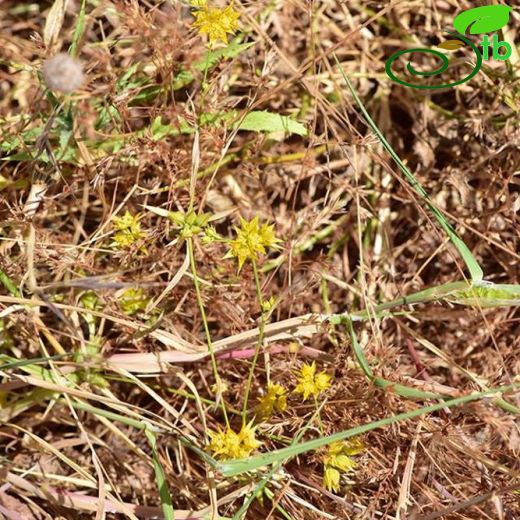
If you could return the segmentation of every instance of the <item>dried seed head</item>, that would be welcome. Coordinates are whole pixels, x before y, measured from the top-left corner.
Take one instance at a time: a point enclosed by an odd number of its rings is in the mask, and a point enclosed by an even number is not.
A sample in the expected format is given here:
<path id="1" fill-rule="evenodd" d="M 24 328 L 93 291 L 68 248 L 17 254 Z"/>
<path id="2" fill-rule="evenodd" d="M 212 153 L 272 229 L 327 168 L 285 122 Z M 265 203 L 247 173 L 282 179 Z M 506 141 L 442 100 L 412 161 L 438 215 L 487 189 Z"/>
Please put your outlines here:
<path id="1" fill-rule="evenodd" d="M 81 62 L 65 53 L 59 53 L 54 56 L 44 61 L 42 68 L 43 77 L 48 86 L 53 90 L 65 93 L 69 93 L 80 87 L 84 80 L 83 66 Z"/>

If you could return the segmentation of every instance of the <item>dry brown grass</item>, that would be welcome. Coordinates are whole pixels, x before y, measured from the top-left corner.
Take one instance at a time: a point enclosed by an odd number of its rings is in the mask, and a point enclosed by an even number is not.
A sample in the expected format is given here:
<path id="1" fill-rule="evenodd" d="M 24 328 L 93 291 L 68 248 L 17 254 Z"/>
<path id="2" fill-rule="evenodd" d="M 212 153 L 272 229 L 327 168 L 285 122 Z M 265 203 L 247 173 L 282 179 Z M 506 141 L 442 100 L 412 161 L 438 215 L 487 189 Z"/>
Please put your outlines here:
<path id="1" fill-rule="evenodd" d="M 459 10 L 472 7 L 474 2 L 234 1 L 250 48 L 210 69 L 203 89 L 203 74 L 192 67 L 205 56 L 204 42 L 192 27 L 189 7 L 175 1 L 86 1 L 85 31 L 77 46 L 88 81 L 69 98 L 50 96 L 38 73 L 43 60 L 58 50 L 67 51 L 77 29 L 81 1 L 70 1 L 62 28 L 48 47 L 41 37 L 51 2 L 2 1 L 0 7 L 0 155 L 0 268 L 4 278 L 0 291 L 0 405 L 0 518 L 116 518 L 115 510 L 130 518 L 162 515 L 150 448 L 142 429 L 91 412 L 78 402 L 157 425 L 158 456 L 166 475 L 177 518 L 209 518 L 216 498 L 222 517 L 232 517 L 264 473 L 225 478 L 210 471 L 199 455 L 180 442 L 184 436 L 203 449 L 205 436 L 201 415 L 211 430 L 224 423 L 220 411 L 212 405 L 214 379 L 186 251 L 168 220 L 142 208 L 146 205 L 176 211 L 194 207 L 216 215 L 216 231 L 230 238 L 239 216 L 272 222 L 284 246 L 261 263 L 262 294 L 278 299 L 267 329 L 271 379 L 292 389 L 300 362 L 314 359 L 335 378 L 321 410 L 322 433 L 313 421 L 304 439 L 341 431 L 426 405 L 377 387 L 361 372 L 345 329 L 307 321 L 307 314 L 349 312 L 463 278 L 464 263 L 359 115 L 332 56 L 334 51 L 376 123 L 473 252 L 491 282 L 519 284 L 519 67 L 507 74 L 503 62 L 492 62 L 471 83 L 429 95 L 393 84 L 384 73 L 384 61 L 411 36 L 424 44 L 441 34 Z M 488 399 L 370 432 L 362 437 L 366 448 L 338 494 L 327 492 L 322 486 L 322 451 L 306 453 L 287 462 L 268 486 L 273 495 L 254 501 L 245 518 L 291 518 L 508 519 L 519 518 L 520 434 L 517 415 L 497 407 Z M 410 313 L 356 323 L 357 337 L 375 374 L 393 382 L 454 397 L 518 382 L 520 335 L 518 307 L 487 309 L 461 306 L 442 301 L 406 308 Z M 194 241 L 201 288 L 232 424 L 237 426 L 257 333 L 260 314 L 250 263 L 238 273 L 223 243 L 207 245 Z M 237 131 L 224 122 L 200 127 L 198 135 L 153 135 L 155 118 L 173 129 L 206 113 L 264 110 L 290 115 L 307 126 L 309 135 L 273 139 L 264 133 Z M 263 452 L 286 446 L 310 420 L 316 406 L 290 393 L 288 410 L 258 427 Z M 145 239 L 122 251 L 112 247 L 112 217 L 140 213 Z M 121 308 L 122 292 L 130 287 L 141 287 L 149 299 L 148 312 L 126 315 Z M 100 358 L 63 357 L 86 349 L 94 331 L 101 339 Z M 252 390 L 252 407 L 266 385 L 265 360 L 261 355 Z M 194 79 L 175 91 L 171 85 L 181 70 L 193 71 Z M 508 37 L 518 45 L 519 11 L 510 20 Z M 99 301 L 93 313 L 85 311 L 85 291 L 94 291 Z M 8 368 L 13 359 L 46 361 Z M 45 187 L 29 210 L 34 185 Z M 194 158 L 199 176 L 190 197 Z M 128 366 L 122 354 L 144 354 Z M 508 396 L 509 404 L 520 407 L 519 394 Z M 37 365 L 49 371 L 45 380 Z"/>

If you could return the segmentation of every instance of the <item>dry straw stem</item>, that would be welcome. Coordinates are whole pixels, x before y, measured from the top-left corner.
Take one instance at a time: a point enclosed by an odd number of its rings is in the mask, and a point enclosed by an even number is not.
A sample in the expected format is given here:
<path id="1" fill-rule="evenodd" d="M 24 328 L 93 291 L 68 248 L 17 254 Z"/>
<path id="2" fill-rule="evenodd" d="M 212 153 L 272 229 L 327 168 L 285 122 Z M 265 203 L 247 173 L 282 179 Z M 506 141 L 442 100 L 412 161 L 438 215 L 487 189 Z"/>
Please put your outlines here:
<path id="1" fill-rule="evenodd" d="M 63 24 L 67 7 L 69 3 L 69 0 L 55 0 L 48 13 L 47 16 L 43 32 L 43 40 L 48 49 L 53 49 L 56 45 L 58 41 L 60 31 L 61 31 Z"/>

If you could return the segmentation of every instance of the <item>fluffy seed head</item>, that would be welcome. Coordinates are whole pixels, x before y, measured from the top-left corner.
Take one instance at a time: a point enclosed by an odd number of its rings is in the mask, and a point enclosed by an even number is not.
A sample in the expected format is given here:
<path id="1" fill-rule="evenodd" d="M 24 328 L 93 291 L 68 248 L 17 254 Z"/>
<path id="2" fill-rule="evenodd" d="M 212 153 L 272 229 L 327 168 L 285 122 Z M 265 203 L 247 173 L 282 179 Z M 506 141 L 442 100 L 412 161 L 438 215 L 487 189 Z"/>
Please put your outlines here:
<path id="1" fill-rule="evenodd" d="M 81 62 L 65 53 L 59 53 L 54 56 L 44 61 L 42 68 L 42 74 L 45 81 L 52 90 L 65 93 L 69 93 L 75 90 L 81 86 L 84 80 L 83 66 Z"/>

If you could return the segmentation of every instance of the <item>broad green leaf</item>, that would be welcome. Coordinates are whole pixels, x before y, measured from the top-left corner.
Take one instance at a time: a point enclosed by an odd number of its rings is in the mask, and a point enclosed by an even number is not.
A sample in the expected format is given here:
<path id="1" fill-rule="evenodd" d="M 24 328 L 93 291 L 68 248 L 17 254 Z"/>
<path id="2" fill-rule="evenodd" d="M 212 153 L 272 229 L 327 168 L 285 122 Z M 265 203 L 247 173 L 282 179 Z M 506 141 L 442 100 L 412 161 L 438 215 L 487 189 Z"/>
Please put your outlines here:
<path id="1" fill-rule="evenodd" d="M 465 34 L 470 27 L 470 34 L 480 34 L 493 32 L 499 30 L 508 23 L 510 15 L 511 7 L 504 5 L 488 5 L 474 8 L 461 12 L 455 19 L 453 24 L 458 33 Z"/>
<path id="2" fill-rule="evenodd" d="M 296 134 L 302 136 L 307 135 L 307 130 L 304 125 L 286 116 L 266 111 L 251 111 L 238 123 L 238 130 L 244 130 L 260 132 Z"/>

